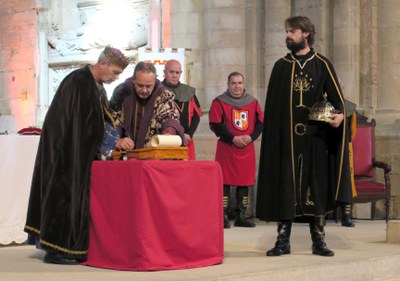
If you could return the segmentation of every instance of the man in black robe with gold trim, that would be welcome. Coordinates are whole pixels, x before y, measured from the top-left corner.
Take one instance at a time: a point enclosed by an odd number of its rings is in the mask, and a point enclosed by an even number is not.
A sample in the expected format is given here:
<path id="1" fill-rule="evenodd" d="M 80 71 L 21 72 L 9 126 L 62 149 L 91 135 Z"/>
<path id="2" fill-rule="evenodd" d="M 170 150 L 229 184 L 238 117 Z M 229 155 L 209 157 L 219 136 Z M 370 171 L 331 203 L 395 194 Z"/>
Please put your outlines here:
<path id="1" fill-rule="evenodd" d="M 269 256 L 278 256 L 290 253 L 290 234 L 293 221 L 309 222 L 312 242 L 312 254 L 324 256 L 333 256 L 334 252 L 329 249 L 324 241 L 325 237 L 324 227 L 326 214 L 334 209 L 335 201 L 351 202 L 350 173 L 348 154 L 348 144 L 346 120 L 344 101 L 335 72 L 330 62 L 311 48 L 314 42 L 315 27 L 307 17 L 289 17 L 285 22 L 287 48 L 292 52 L 275 63 L 269 82 L 266 100 L 258 179 L 257 215 L 261 220 L 278 222 L 278 236 L 274 247 L 265 254 Z M 322 101 L 325 94 L 327 100 L 339 113 L 331 112 L 326 122 L 309 120 L 310 108 Z"/>
<path id="2" fill-rule="evenodd" d="M 90 185 L 91 167 L 102 142 L 106 122 L 113 124 L 113 119 L 109 113 L 106 93 L 102 83 L 110 83 L 116 80 L 128 64 L 128 60 L 120 50 L 107 46 L 100 55 L 96 65 L 88 65 L 72 72 L 64 78 L 59 87 L 49 108 L 44 121 L 34 169 L 26 223 L 24 230 L 28 233 L 32 242 L 39 243 L 41 248 L 47 251 L 43 261 L 48 263 L 65 264 L 77 264 L 82 261 L 86 260 L 89 243 L 89 225 L 90 221 L 89 208 Z"/>

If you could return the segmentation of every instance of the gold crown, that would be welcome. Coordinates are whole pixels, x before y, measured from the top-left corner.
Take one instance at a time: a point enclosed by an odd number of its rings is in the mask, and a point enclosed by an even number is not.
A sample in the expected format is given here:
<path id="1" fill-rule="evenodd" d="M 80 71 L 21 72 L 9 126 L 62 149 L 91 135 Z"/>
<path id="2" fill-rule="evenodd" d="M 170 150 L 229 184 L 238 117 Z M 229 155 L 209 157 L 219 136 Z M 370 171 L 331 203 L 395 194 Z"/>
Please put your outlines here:
<path id="1" fill-rule="evenodd" d="M 310 111 L 308 116 L 309 120 L 317 121 L 328 122 L 332 121 L 332 114 L 340 113 L 339 112 L 339 111 L 335 109 L 333 105 L 329 102 L 327 100 L 327 95 L 325 92 L 323 96 L 325 100 L 315 103 L 312 107 Z"/>
<path id="2" fill-rule="evenodd" d="M 118 49 L 114 48 L 109 45 L 107 46 L 106 46 L 103 52 L 104 55 L 109 59 L 110 63 L 122 68 L 123 69 L 125 69 L 128 65 L 130 60 Z"/>

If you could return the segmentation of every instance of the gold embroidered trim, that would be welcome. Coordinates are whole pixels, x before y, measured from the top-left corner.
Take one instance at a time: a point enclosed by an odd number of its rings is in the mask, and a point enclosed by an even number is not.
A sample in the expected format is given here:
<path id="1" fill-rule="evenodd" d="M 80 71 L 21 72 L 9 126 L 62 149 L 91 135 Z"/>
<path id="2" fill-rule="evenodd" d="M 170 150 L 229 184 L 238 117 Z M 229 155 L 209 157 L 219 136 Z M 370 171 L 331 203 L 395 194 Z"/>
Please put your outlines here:
<path id="1" fill-rule="evenodd" d="M 345 143 L 346 130 L 347 126 L 345 125 L 343 127 L 342 125 L 343 130 L 342 135 L 342 140 L 341 155 L 339 169 L 338 175 L 337 188 L 335 198 L 336 199 L 338 198 L 339 190 L 341 179 L 342 171 L 343 167 L 343 163 Z M 322 61 L 325 65 L 334 84 L 337 92 L 341 100 L 342 104 L 343 105 L 344 105 L 344 100 L 335 79 L 327 62 L 316 53 L 315 52 L 316 57 Z M 345 106 L 343 106 L 343 112 L 344 118 L 342 122 L 344 122 L 342 124 L 347 124 L 347 115 Z"/>
<path id="2" fill-rule="evenodd" d="M 116 128 L 116 123 L 114 118 L 109 111 L 107 107 L 103 102 L 102 100 L 102 96 L 99 97 L 100 103 L 100 107 L 101 107 L 103 123 L 105 124 L 105 119 L 104 114 L 108 116 L 110 121 L 113 128 Z"/>
<path id="3" fill-rule="evenodd" d="M 138 104 L 136 101 L 135 111 L 135 115 L 134 117 L 132 113 L 132 118 L 136 119 L 135 120 L 133 130 L 133 140 L 136 141 L 136 137 L 137 123 L 138 117 L 137 119 L 138 111 Z M 142 112 L 143 114 L 143 109 Z"/>
<path id="4" fill-rule="evenodd" d="M 248 197 L 246 196 L 244 196 L 242 201 L 244 208 L 247 208 L 248 204 Z"/>
<path id="5" fill-rule="evenodd" d="M 182 101 L 182 106 L 181 107 L 176 103 L 178 109 L 182 114 L 185 106 L 185 103 L 183 102 Z"/>
<path id="6" fill-rule="evenodd" d="M 284 60 L 287 62 L 292 63 L 293 61 L 288 59 L 285 57 L 283 57 L 283 61 Z"/>
<path id="7" fill-rule="evenodd" d="M 69 254 L 80 255 L 84 255 L 88 253 L 88 251 L 75 251 L 69 250 L 59 246 L 53 244 L 41 239 L 39 239 L 40 244 L 42 244 L 58 250 Z M 37 229 L 29 226 L 25 226 L 25 229 L 36 233 L 39 235 L 40 235 L 40 230 Z"/>
<path id="8" fill-rule="evenodd" d="M 307 63 L 309 61 L 313 59 L 316 54 L 315 52 L 310 58 L 309 58 L 305 61 L 303 65 L 301 65 L 300 61 L 299 61 L 294 57 L 292 53 L 290 53 L 291 56 L 294 61 L 298 64 L 301 69 L 303 69 Z"/>
<path id="9" fill-rule="evenodd" d="M 69 254 L 80 255 L 84 255 L 88 253 L 88 251 L 72 251 L 61 247 L 45 241 L 41 239 L 40 240 L 40 244 L 46 245 L 50 247 L 58 250 Z"/>
<path id="10" fill-rule="evenodd" d="M 293 188 L 294 193 L 294 199 L 296 199 L 296 180 L 295 165 L 294 146 L 294 137 L 293 130 L 291 129 L 290 132 L 291 151 L 292 165 Z M 291 80 L 290 91 L 290 128 L 291 128 L 293 128 L 293 114 L 292 110 L 293 106 L 293 86 L 295 67 L 295 63 L 291 60 L 292 66 Z"/>
<path id="11" fill-rule="evenodd" d="M 314 201 L 313 201 L 309 198 L 311 198 L 311 191 L 310 187 L 308 187 L 306 195 L 306 198 L 305 205 L 310 206 L 310 205 L 313 206 L 315 205 Z"/>
<path id="12" fill-rule="evenodd" d="M 39 234 L 40 234 L 40 231 L 37 229 L 29 226 L 25 226 L 25 229 L 36 233 Z"/>
<path id="13" fill-rule="evenodd" d="M 229 198 L 226 196 L 224 196 L 223 199 L 223 207 L 226 208 L 228 206 Z"/>

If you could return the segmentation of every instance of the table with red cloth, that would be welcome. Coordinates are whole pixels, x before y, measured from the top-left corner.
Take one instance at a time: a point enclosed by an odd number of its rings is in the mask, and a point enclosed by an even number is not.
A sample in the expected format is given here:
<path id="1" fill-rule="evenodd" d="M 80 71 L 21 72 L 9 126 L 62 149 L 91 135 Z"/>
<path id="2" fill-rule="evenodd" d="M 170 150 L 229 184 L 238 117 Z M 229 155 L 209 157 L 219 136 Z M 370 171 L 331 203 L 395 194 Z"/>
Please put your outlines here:
<path id="1" fill-rule="evenodd" d="M 223 259 L 223 214 L 222 175 L 219 163 L 212 161 L 133 160 L 126 161 L 95 161 L 92 168 L 90 204 L 91 216 L 90 239 L 88 258 L 84 264 L 97 267 L 119 270 L 134 270 L 139 271 L 183 269 L 207 266 L 222 263 Z"/>

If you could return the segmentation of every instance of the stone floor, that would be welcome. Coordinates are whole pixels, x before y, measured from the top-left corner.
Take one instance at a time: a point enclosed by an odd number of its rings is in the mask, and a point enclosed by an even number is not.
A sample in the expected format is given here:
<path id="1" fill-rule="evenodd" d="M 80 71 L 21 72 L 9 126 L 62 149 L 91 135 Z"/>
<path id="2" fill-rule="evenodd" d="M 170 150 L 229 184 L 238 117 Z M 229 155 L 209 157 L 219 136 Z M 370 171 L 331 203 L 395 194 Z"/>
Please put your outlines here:
<path id="1" fill-rule="evenodd" d="M 93 280 L 97 281 L 160 280 L 170 281 L 189 280 L 218 280 L 222 281 L 235 280 L 261 281 L 265 280 L 278 281 L 288 280 L 325 281 L 337 280 L 346 281 L 389 281 L 400 280 L 400 244 L 386 242 L 386 225 L 385 221 L 355 220 L 356 228 L 347 228 L 329 221 L 326 230 L 326 241 L 329 247 L 336 252 L 334 257 L 323 257 L 312 255 L 308 226 L 303 224 L 294 224 L 292 231 L 292 254 L 279 257 L 265 257 L 265 251 L 272 247 L 275 241 L 276 233 L 276 224 L 256 221 L 257 227 L 252 229 L 234 227 L 224 230 L 225 257 L 222 264 L 208 267 L 184 270 L 160 271 L 146 272 L 118 271 L 82 266 L 67 266 L 46 264 L 41 261 L 45 253 L 27 245 L 6 246 L 0 247 L 0 281 L 86 281 Z"/>

